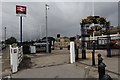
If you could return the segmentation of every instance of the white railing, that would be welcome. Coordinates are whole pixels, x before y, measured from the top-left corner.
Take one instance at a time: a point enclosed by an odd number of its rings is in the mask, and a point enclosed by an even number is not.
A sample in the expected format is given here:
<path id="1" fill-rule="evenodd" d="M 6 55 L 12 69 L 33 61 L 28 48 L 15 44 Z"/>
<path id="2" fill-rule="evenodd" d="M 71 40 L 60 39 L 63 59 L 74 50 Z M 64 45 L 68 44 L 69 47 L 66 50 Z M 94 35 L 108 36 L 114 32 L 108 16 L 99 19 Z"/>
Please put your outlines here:
<path id="1" fill-rule="evenodd" d="M 18 67 L 21 62 L 23 58 L 23 51 L 22 46 L 20 47 L 12 47 L 12 45 L 10 45 L 10 61 L 12 72 L 13 73 L 17 72 L 18 71 Z"/>

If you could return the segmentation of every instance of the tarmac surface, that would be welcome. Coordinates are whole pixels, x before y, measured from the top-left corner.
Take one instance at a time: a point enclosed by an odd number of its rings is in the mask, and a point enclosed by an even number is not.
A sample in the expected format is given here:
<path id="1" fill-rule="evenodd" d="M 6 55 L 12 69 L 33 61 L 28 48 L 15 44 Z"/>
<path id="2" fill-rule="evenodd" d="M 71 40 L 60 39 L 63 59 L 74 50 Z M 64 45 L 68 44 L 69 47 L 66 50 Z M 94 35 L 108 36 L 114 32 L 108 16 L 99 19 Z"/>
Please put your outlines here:
<path id="1" fill-rule="evenodd" d="M 34 54 L 24 54 L 24 56 L 26 56 L 30 58 L 31 62 L 31 66 L 29 68 L 21 69 L 18 72 L 11 75 L 13 79 L 14 78 L 98 78 L 97 60 L 97 54 L 100 52 L 104 60 L 103 61 L 106 65 L 106 73 L 110 75 L 113 78 L 118 78 L 120 77 L 119 68 L 119 57 L 117 56 L 113 56 L 110 58 L 106 57 L 106 51 L 104 50 L 96 50 L 95 56 L 96 66 L 91 66 L 92 61 L 91 60 L 91 50 L 87 50 L 87 59 L 81 59 L 81 52 L 79 55 L 79 61 L 73 64 L 70 64 L 69 61 L 69 50 L 65 49 L 61 50 L 53 50 L 52 53 L 46 53 L 42 52 Z M 9 68 L 9 64 L 6 63 L 9 63 L 9 59 L 8 54 L 6 54 L 4 61 L 4 64 L 1 66 L 6 67 L 4 66 L 8 65 L 7 67 Z M 9 72 L 10 70 L 8 69 L 6 72 L 8 72 L 7 75 Z M 8 61 L 5 60 L 6 58 Z"/>
<path id="2" fill-rule="evenodd" d="M 84 76 L 84 68 L 79 69 L 81 68 L 75 66 L 75 64 L 69 64 L 69 51 L 67 50 L 56 50 L 52 51 L 52 53 L 40 53 L 29 55 L 25 55 L 31 58 L 32 66 L 31 68 L 23 70 L 20 71 L 15 74 L 12 75 L 13 78 L 83 78 Z"/>

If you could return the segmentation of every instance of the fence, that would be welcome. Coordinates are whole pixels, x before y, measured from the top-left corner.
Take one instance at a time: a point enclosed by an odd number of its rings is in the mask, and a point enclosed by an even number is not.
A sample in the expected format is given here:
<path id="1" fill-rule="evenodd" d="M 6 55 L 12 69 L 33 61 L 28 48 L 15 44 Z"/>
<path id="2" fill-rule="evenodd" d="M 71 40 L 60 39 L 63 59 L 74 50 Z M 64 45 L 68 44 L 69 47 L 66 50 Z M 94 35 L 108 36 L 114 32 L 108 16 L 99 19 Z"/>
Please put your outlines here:
<path id="1" fill-rule="evenodd" d="M 11 44 L 10 47 L 10 63 L 12 71 L 12 73 L 14 73 L 18 71 L 18 67 L 23 58 L 23 50 L 22 46 L 20 47 L 13 47 Z"/>

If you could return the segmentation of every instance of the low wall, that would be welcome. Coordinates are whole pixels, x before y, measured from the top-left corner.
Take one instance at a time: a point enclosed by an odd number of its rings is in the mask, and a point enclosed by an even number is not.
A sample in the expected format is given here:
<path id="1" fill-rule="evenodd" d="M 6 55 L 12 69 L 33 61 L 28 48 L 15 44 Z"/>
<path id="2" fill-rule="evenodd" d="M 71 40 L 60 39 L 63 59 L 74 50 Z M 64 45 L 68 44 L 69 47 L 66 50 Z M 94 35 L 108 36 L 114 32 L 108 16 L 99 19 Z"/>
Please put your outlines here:
<path id="1" fill-rule="evenodd" d="M 111 55 L 120 55 L 120 49 L 111 49 Z"/>

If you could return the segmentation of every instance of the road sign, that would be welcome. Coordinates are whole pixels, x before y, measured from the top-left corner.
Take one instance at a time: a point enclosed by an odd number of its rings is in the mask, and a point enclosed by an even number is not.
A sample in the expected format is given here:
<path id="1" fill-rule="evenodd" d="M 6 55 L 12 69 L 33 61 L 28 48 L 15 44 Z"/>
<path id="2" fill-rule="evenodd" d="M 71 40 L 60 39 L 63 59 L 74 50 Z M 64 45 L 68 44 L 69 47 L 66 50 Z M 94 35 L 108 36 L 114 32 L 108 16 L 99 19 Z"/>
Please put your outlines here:
<path id="1" fill-rule="evenodd" d="M 16 14 L 26 14 L 26 6 L 24 6 L 16 5 Z"/>

